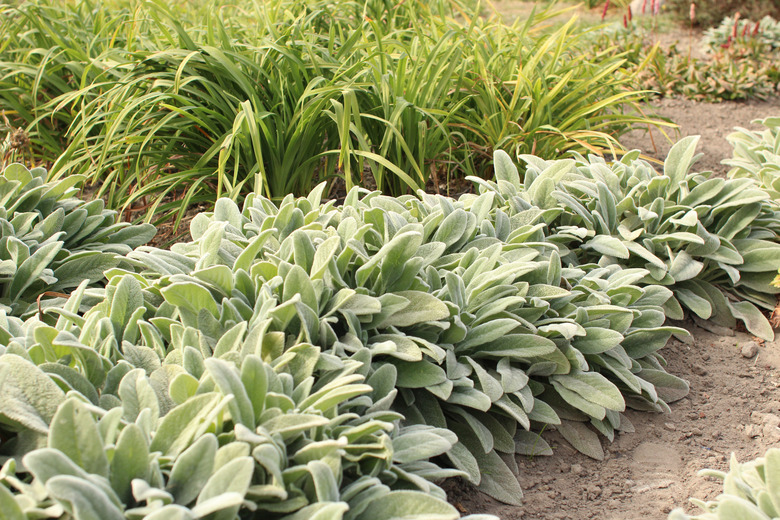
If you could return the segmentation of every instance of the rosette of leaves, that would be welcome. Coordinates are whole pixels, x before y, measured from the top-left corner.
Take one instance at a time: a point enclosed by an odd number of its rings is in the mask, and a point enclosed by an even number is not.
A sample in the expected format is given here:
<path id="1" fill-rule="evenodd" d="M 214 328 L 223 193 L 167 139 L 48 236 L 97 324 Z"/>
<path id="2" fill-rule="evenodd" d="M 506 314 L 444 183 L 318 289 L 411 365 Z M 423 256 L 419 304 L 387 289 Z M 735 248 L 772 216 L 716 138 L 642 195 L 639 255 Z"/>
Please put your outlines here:
<path id="1" fill-rule="evenodd" d="M 155 234 L 155 228 L 149 224 L 133 225 L 118 221 L 116 212 L 105 210 L 102 200 L 84 202 L 72 196 L 78 191 L 73 187 L 83 181 L 83 177 L 73 176 L 57 182 L 46 183 L 46 169 L 36 168 L 29 170 L 18 163 L 7 167 L 0 176 L 0 308 L 8 313 L 21 316 L 35 311 L 35 300 L 42 295 L 52 297 L 46 293 L 61 293 L 77 286 L 84 280 L 95 283 L 103 279 L 103 271 L 128 263 L 122 258 L 134 248 L 148 242 Z"/>
<path id="2" fill-rule="evenodd" d="M 678 328 L 665 327 L 662 306 L 672 295 L 663 287 L 639 288 L 633 282 L 649 275 L 645 269 L 621 270 L 619 266 L 563 267 L 560 257 L 571 254 L 565 245 L 588 231 L 574 226 L 548 238 L 544 234 L 544 217 L 552 218 L 562 211 L 531 208 L 509 217 L 493 192 L 456 200 L 433 196 L 393 198 L 352 190 L 341 208 L 319 203 L 321 188 L 306 198 L 287 197 L 278 207 L 262 197 L 249 197 L 242 211 L 228 199 L 219 199 L 214 214 L 201 214 L 191 223 L 193 242 L 174 245 L 170 252 L 141 247 L 129 256 L 166 301 L 167 319 L 179 319 L 188 327 L 213 330 L 213 338 L 230 336 L 228 324 L 243 320 L 298 337 L 341 359 L 361 355 L 371 366 L 369 377 L 380 377 L 390 366 L 398 376 L 382 386 L 400 390 L 391 400 L 408 422 L 455 430 L 461 441 L 446 456 L 483 490 L 504 501 L 517 502 L 522 495 L 512 471 L 514 453 L 550 454 L 548 445 L 528 429 L 554 424 L 582 450 L 594 457 L 603 456 L 597 436 L 582 424 L 589 422 L 610 438 L 618 428 L 631 428 L 619 414 L 627 405 L 659 410 L 688 391 L 683 381 L 665 373 L 656 352 Z"/>
<path id="3" fill-rule="evenodd" d="M 750 332 L 765 339 L 773 338 L 773 330 L 759 309 L 775 309 L 775 296 L 780 290 L 769 285 L 780 266 L 780 246 L 778 238 L 780 212 L 766 192 L 749 179 L 722 179 L 688 171 L 696 160 L 695 149 L 698 137 L 686 137 L 674 145 L 665 161 L 663 174 L 659 174 L 647 163 L 638 159 L 639 151 L 629 152 L 619 161 L 609 165 L 599 157 L 543 161 L 531 156 L 521 156 L 528 166 L 522 181 L 508 156 L 498 151 L 496 163 L 497 183 L 481 181 L 484 190 L 491 190 L 503 197 L 511 215 L 524 206 L 533 205 L 558 214 L 547 223 L 555 230 L 576 226 L 589 230 L 586 238 L 568 243 L 572 251 L 567 259 L 574 263 L 597 262 L 601 265 L 618 264 L 624 267 L 648 269 L 649 275 L 637 281 L 640 286 L 661 285 L 673 290 L 675 296 L 664 305 L 666 316 L 682 320 L 684 307 L 701 320 L 715 319 L 721 325 L 733 327 L 737 320 L 743 321 Z"/>
<path id="4" fill-rule="evenodd" d="M 753 124 L 761 124 L 766 128 L 762 131 L 754 131 L 742 128 L 736 128 L 734 132 L 728 135 L 727 139 L 733 148 L 733 157 L 722 162 L 731 167 L 727 175 L 732 178 L 750 178 L 758 181 L 762 188 L 766 190 L 775 201 L 780 200 L 780 117 L 770 117 L 762 120 L 754 120 Z"/>
<path id="5" fill-rule="evenodd" d="M 429 481 L 459 474 L 427 461 L 449 449 L 457 440 L 450 431 L 424 426 L 397 428 L 398 414 L 389 410 L 395 374 L 390 367 L 366 380 L 368 366 L 361 355 L 341 359 L 309 344 L 285 340 L 285 333 L 263 333 L 269 322 L 248 331 L 246 321 L 235 324 L 220 338 L 165 318 L 165 302 L 155 311 L 154 290 L 135 275 L 116 273 L 110 280 L 105 300 L 80 317 L 75 314 L 87 292 L 83 283 L 61 311 L 57 325 L 47 325 L 33 318 L 24 323 L 11 317 L 4 320 L 5 352 L 0 358 L 0 422 L 3 426 L 3 449 L 13 453 L 0 475 L 3 511 L 54 518 L 67 514 L 74 518 L 233 518 L 250 512 L 273 518 L 459 518 L 457 511 L 444 501 L 444 492 Z M 19 460 L 24 471 L 15 474 Z"/>
<path id="6" fill-rule="evenodd" d="M 724 520 L 728 519 L 767 520 L 780 517 L 780 449 L 773 448 L 768 450 L 764 456 L 745 463 L 739 463 L 732 453 L 729 471 L 703 470 L 698 474 L 713 477 L 723 480 L 723 493 L 714 500 L 705 502 L 691 497 L 690 501 L 702 510 L 699 514 L 687 515 L 681 508 L 671 512 L 668 520 Z"/>

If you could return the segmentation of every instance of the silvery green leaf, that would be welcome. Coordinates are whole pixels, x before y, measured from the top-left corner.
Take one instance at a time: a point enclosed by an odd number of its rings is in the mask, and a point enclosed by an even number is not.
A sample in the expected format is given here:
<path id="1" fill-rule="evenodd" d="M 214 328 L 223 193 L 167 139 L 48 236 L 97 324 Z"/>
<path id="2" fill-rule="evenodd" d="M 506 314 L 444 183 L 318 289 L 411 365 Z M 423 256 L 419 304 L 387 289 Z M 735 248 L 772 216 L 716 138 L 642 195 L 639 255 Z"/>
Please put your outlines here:
<path id="1" fill-rule="evenodd" d="M 49 266 L 59 252 L 62 248 L 62 242 L 51 242 L 40 247 L 28 258 L 22 262 L 17 269 L 7 289 L 7 293 L 11 299 L 11 302 L 16 302 L 22 297 L 23 291 L 35 282 Z"/>
<path id="2" fill-rule="evenodd" d="M 145 374 L 143 369 L 137 368 L 127 373 L 122 379 L 119 385 L 118 394 L 122 401 L 122 405 L 124 412 L 123 419 L 130 421 L 134 421 L 143 409 L 150 409 L 154 417 L 159 417 L 159 405 L 156 393 L 154 389 Z"/>
<path id="3" fill-rule="evenodd" d="M 193 438 L 200 432 L 205 432 L 215 418 L 216 413 L 227 405 L 226 400 L 221 400 L 219 394 L 211 392 L 197 395 L 170 411 L 160 422 L 153 440 L 150 446 L 150 451 L 159 451 L 165 455 L 176 456 L 189 446 Z"/>
<path id="4" fill-rule="evenodd" d="M 684 179 L 692 165 L 698 158 L 695 152 L 700 136 L 688 136 L 675 143 L 670 150 L 664 163 L 664 175 L 668 176 L 671 180 L 669 194 L 671 195 L 677 192 L 679 188 L 679 183 Z"/>
<path id="5" fill-rule="evenodd" d="M 250 355 L 245 358 L 242 364 L 241 371 L 241 381 L 250 399 L 254 415 L 255 424 L 262 413 L 265 406 L 265 399 L 268 389 L 268 376 L 264 364 L 258 356 Z"/>
<path id="6" fill-rule="evenodd" d="M 751 303 L 746 301 L 738 302 L 733 302 L 727 301 L 727 304 L 736 318 L 742 320 L 749 332 L 764 340 L 770 341 L 774 341 L 774 331 L 765 316 Z"/>
<path id="7" fill-rule="evenodd" d="M 168 504 L 143 517 L 146 520 L 196 520 L 197 517 L 187 508 L 179 505 Z"/>
<path id="8" fill-rule="evenodd" d="M 328 424 L 329 420 L 323 416 L 301 413 L 287 413 L 282 415 L 277 416 L 262 423 L 262 426 L 268 430 L 271 434 L 280 434 L 283 438 L 288 439 L 294 438 L 304 431 Z"/>
<path id="9" fill-rule="evenodd" d="M 567 389 L 578 394 L 585 399 L 601 406 L 605 408 L 617 411 L 623 411 L 625 408 L 625 403 L 620 392 L 614 384 L 610 382 L 600 374 L 591 372 L 586 372 L 574 371 L 568 375 L 558 375 L 552 376 L 551 380 L 558 383 Z"/>
<path id="10" fill-rule="evenodd" d="M 72 511 L 73 517 L 82 520 L 124 520 L 124 516 L 120 510 L 102 490 L 89 481 L 68 475 L 51 477 L 46 484 L 46 489 L 53 498 L 64 505 L 68 511 Z"/>
<path id="11" fill-rule="evenodd" d="M 110 465 L 109 480 L 114 491 L 123 503 L 130 503 L 132 496 L 132 489 L 131 484 L 134 479 L 148 479 L 149 467 L 148 459 L 149 454 L 147 441 L 141 429 L 135 424 L 131 423 L 124 428 L 119 436 Z"/>
<path id="12" fill-rule="evenodd" d="M 114 326 L 118 339 L 122 339 L 122 333 L 127 325 L 131 316 L 135 312 L 137 308 L 142 307 L 144 302 L 140 284 L 133 276 L 123 276 L 117 284 L 110 301 L 110 319 Z"/>
<path id="13" fill-rule="evenodd" d="M 440 367 L 426 360 L 415 362 L 407 362 L 399 360 L 392 360 L 391 363 L 397 368 L 397 375 L 396 386 L 402 388 L 424 388 L 430 386 L 439 384 L 447 380 L 446 372 Z"/>
<path id="14" fill-rule="evenodd" d="M 215 520 L 230 520 L 236 518 L 241 505 L 244 501 L 244 497 L 239 492 L 226 492 L 205 500 L 193 507 L 191 511 L 196 518 L 212 518 Z"/>
<path id="15" fill-rule="evenodd" d="M 521 187 L 520 180 L 517 168 L 508 154 L 502 150 L 494 150 L 494 171 L 496 179 L 506 181 L 515 188 L 519 190 Z"/>
<path id="16" fill-rule="evenodd" d="M 51 422 L 48 441 L 49 447 L 61 451 L 87 472 L 107 476 L 109 464 L 103 448 L 103 443 L 97 428 L 97 425 L 90 411 L 80 402 L 75 399 L 71 398 L 60 405 Z"/>
<path id="17" fill-rule="evenodd" d="M 581 246 L 584 249 L 592 249 L 601 254 L 611 256 L 622 259 L 628 259 L 630 255 L 629 251 L 620 239 L 612 236 L 604 235 L 596 235 Z"/>
<path id="18" fill-rule="evenodd" d="M 232 364 L 222 360 L 214 358 L 205 359 L 205 364 L 207 369 L 220 391 L 225 395 L 232 395 L 233 398 L 228 405 L 234 423 L 240 423 L 253 430 L 255 426 L 255 415 L 253 406 L 242 382 L 237 369 Z"/>
<path id="19" fill-rule="evenodd" d="M 673 258 L 669 269 L 669 273 L 676 282 L 692 279 L 700 273 L 704 267 L 703 263 L 693 259 L 688 253 L 683 250 L 678 252 Z"/>
<path id="20" fill-rule="evenodd" d="M 709 319 L 712 314 L 712 303 L 705 297 L 695 293 L 689 289 L 683 287 L 676 290 L 675 293 L 676 298 L 690 310 L 703 319 Z"/>
<path id="21" fill-rule="evenodd" d="M 251 483 L 254 470 L 254 460 L 250 457 L 241 457 L 232 460 L 213 473 L 203 487 L 197 499 L 197 504 L 200 505 L 206 501 L 227 493 L 237 493 L 242 499 Z"/>
<path id="22" fill-rule="evenodd" d="M 178 456 L 171 469 L 166 488 L 174 497 L 176 504 L 186 505 L 195 500 L 210 477 L 214 468 L 214 463 L 218 446 L 216 437 L 212 434 L 207 434 L 198 439 L 189 447 Z"/>
<path id="23" fill-rule="evenodd" d="M 462 442 L 457 442 L 445 455 L 452 463 L 454 467 L 462 471 L 468 475 L 468 481 L 475 485 L 480 483 L 481 478 L 481 474 L 478 462 L 472 453 L 466 448 Z"/>
<path id="24" fill-rule="evenodd" d="M 346 512 L 350 510 L 350 505 L 344 502 L 316 502 L 305 507 L 292 514 L 282 517 L 282 520 L 341 520 Z"/>
<path id="25" fill-rule="evenodd" d="M 515 449 L 515 453 L 531 457 L 538 456 L 553 456 L 553 450 L 546 441 L 542 438 L 541 433 L 520 430 L 514 435 Z"/>
<path id="26" fill-rule="evenodd" d="M 33 451 L 25 455 L 23 459 L 24 466 L 39 480 L 43 483 L 56 476 L 61 475 L 68 475 L 76 477 L 80 479 L 88 479 L 88 473 L 79 466 L 62 452 L 58 450 L 50 448 L 42 448 Z"/>
<path id="27" fill-rule="evenodd" d="M 161 292 L 166 301 L 177 307 L 181 308 L 197 316 L 201 309 L 204 309 L 214 316 L 219 316 L 217 304 L 210 292 L 205 288 L 197 284 L 189 282 L 178 282 L 161 289 Z"/>
<path id="28" fill-rule="evenodd" d="M 444 303 L 433 295 L 420 291 L 411 290 L 395 292 L 395 294 L 409 300 L 409 304 L 402 309 L 387 317 L 382 323 L 378 325 L 378 328 L 386 328 L 391 326 L 398 327 L 408 327 L 416 324 L 446 319 L 450 316 L 450 311 Z"/>
<path id="29" fill-rule="evenodd" d="M 484 357 L 490 357 L 499 358 L 508 357 L 516 359 L 528 359 L 542 356 L 553 353 L 558 350 L 556 344 L 550 339 L 531 334 L 509 334 L 495 340 L 489 344 L 481 345 L 477 351 L 470 354 L 477 359 Z"/>
<path id="30" fill-rule="evenodd" d="M 442 500 L 419 491 L 393 491 L 388 494 L 377 498 L 369 503 L 365 510 L 354 520 L 389 520 L 405 518 L 420 520 L 457 520 L 460 515 L 453 506 Z"/>
<path id="31" fill-rule="evenodd" d="M 27 515 L 22 510 L 19 504 L 14 497 L 14 496 L 4 485 L 0 485 L 0 520 L 27 520 Z"/>
<path id="32" fill-rule="evenodd" d="M 773 271 L 776 272 L 780 267 L 780 244 L 774 244 L 769 242 L 761 241 L 752 242 L 745 240 L 734 240 L 734 246 L 738 248 L 743 257 L 744 263 L 739 266 L 740 271 L 749 272 Z M 763 244 L 755 243 L 757 242 L 764 242 Z M 747 246 L 743 250 L 742 246 Z"/>
<path id="33" fill-rule="evenodd" d="M 639 329 L 626 334 L 624 340 L 621 344 L 630 357 L 637 359 L 641 358 L 658 350 L 665 346 L 671 335 L 680 333 L 686 334 L 685 330 L 675 327 L 666 327 Z"/>
<path id="34" fill-rule="evenodd" d="M 584 327 L 586 334 L 584 337 L 578 336 L 573 338 L 571 344 L 575 348 L 584 354 L 599 354 L 611 349 L 620 344 L 623 339 L 623 335 L 616 331 L 598 327 Z"/>
<path id="35" fill-rule="evenodd" d="M 504 391 L 501 383 L 497 379 L 493 377 L 478 363 L 466 355 L 465 359 L 472 367 L 476 376 L 477 388 L 479 390 L 489 397 L 492 402 L 499 400 L 504 395 Z"/>
<path id="36" fill-rule="evenodd" d="M 770 517 L 763 512 L 757 506 L 747 499 L 732 495 L 724 495 L 718 500 L 717 511 L 717 516 L 718 520 L 734 519 L 735 520 L 771 520 Z"/>
<path id="37" fill-rule="evenodd" d="M 768 450 L 765 455 L 764 474 L 767 492 L 773 507 L 776 512 L 780 507 L 780 451 L 774 448 Z"/>
<path id="38" fill-rule="evenodd" d="M 673 375 L 661 370 L 649 369 L 645 368 L 636 375 L 654 385 L 657 392 L 658 397 L 667 403 L 671 403 L 683 398 L 689 393 L 689 386 L 687 382 Z"/>
<path id="39" fill-rule="evenodd" d="M 453 437 L 452 439 L 448 439 L 442 434 L 448 430 L 443 430 L 427 427 L 414 427 L 408 429 L 393 439 L 393 460 L 400 464 L 429 459 L 447 452 L 457 440 Z"/>
<path id="40" fill-rule="evenodd" d="M 562 420 L 560 425 L 555 427 L 567 441 L 577 450 L 587 456 L 597 460 L 603 460 L 604 454 L 601 444 L 598 437 L 595 432 L 588 428 L 585 423 L 565 420 Z"/>

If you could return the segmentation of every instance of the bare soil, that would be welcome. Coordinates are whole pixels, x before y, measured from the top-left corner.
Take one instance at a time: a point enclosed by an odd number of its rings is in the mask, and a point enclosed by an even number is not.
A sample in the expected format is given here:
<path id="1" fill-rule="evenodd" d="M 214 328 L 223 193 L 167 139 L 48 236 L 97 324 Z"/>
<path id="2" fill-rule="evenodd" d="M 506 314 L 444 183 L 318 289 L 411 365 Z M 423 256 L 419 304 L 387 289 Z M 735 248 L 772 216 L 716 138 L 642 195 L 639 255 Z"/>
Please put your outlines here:
<path id="1" fill-rule="evenodd" d="M 722 491 L 722 482 L 697 475 L 700 470 L 709 468 L 727 471 L 732 453 L 742 462 L 762 455 L 770 447 L 780 447 L 780 333 L 774 342 L 761 344 L 747 334 L 708 324 L 682 323 L 693 335 L 687 340 L 672 339 L 662 352 L 668 363 L 668 371 L 690 382 L 690 395 L 671 405 L 671 415 L 627 411 L 636 432 L 619 434 L 612 443 L 604 439 L 605 461 L 596 461 L 578 453 L 553 430 L 542 434 L 555 450 L 552 457 L 518 458 L 519 471 L 518 478 L 524 491 L 523 507 L 506 506 L 478 492 L 465 482 L 456 481 L 447 486 L 451 501 L 465 513 L 491 513 L 504 520 L 528 519 L 551 520 L 665 520 L 672 509 L 681 507 L 690 513 L 698 511 L 688 501 L 690 496 L 711 501 Z M 697 150 L 705 154 L 693 168 L 725 176 L 729 168 L 720 163 L 731 155 L 732 149 L 725 137 L 736 127 L 760 129 L 752 120 L 780 115 L 780 96 L 765 101 L 702 103 L 681 99 L 660 99 L 647 104 L 648 112 L 669 118 L 679 125 L 679 132 L 670 131 L 671 142 L 658 131 L 636 130 L 624 136 L 620 143 L 630 149 L 641 149 L 649 157 L 662 161 L 675 140 L 688 135 L 701 135 Z M 527 14 L 529 3 L 510 0 L 497 0 L 493 4 L 510 18 Z M 681 40 L 681 45 L 689 45 L 687 30 L 678 30 L 678 36 L 665 34 L 662 41 Z M 750 356 L 751 342 L 758 346 L 757 355 Z"/>

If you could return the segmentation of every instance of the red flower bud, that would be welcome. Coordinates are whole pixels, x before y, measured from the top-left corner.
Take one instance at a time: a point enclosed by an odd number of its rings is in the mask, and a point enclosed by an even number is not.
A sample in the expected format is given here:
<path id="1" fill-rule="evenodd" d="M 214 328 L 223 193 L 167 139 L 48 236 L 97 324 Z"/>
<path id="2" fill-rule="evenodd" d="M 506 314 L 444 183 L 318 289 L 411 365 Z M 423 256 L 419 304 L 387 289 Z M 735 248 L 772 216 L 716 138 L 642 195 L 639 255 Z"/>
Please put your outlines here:
<path id="1" fill-rule="evenodd" d="M 605 4 L 602 13 L 601 18 L 602 22 L 605 18 L 610 4 L 610 0 L 607 0 Z"/>

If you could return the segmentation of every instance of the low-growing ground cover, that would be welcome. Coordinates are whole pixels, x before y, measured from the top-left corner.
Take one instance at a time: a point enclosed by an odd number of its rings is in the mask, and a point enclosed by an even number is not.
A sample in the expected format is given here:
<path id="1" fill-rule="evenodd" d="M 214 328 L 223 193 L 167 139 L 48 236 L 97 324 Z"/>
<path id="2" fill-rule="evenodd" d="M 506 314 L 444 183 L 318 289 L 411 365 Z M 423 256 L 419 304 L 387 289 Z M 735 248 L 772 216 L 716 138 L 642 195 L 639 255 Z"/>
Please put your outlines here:
<path id="1" fill-rule="evenodd" d="M 0 364 L 0 449 L 8 459 L 0 472 L 0 499 L 7 514 L 113 518 L 229 518 L 259 515 L 276 518 L 457 518 L 458 510 L 445 502 L 439 479 L 458 475 L 508 504 L 520 502 L 518 454 L 537 459 L 554 448 L 538 432 L 555 430 L 581 452 L 599 460 L 610 456 L 602 440 L 633 429 L 630 409 L 669 411 L 668 403 L 688 398 L 688 384 L 669 372 L 659 350 L 673 334 L 687 341 L 687 331 L 664 322 L 685 313 L 743 325 L 768 340 L 773 333 L 756 306 L 771 309 L 773 289 L 767 283 L 778 271 L 776 219 L 771 195 L 741 179 L 725 180 L 690 172 L 696 140 L 686 138 L 673 148 L 660 174 L 632 153 L 610 164 L 597 157 L 550 160 L 522 154 L 520 165 L 501 151 L 494 154 L 494 180 L 475 177 L 476 191 L 456 199 L 420 192 L 395 198 L 353 187 L 341 205 L 323 200 L 324 184 L 301 198 L 272 199 L 251 193 L 240 207 L 226 197 L 191 222 L 191 239 L 167 250 L 137 246 L 148 238 L 149 226 L 126 227 L 127 248 L 106 243 L 103 231 L 88 246 L 109 252 L 105 283 L 89 269 L 47 269 L 49 254 L 102 226 L 118 231 L 115 214 L 68 198 L 70 184 L 44 185 L 44 173 L 15 166 L 5 172 L 9 201 L 23 188 L 29 205 L 6 208 L 3 230 L 9 299 L 3 310 Z M 41 279 L 32 292 L 51 299 L 37 308 L 20 289 L 31 272 Z M 68 294 L 43 289 L 60 285 Z"/>
<path id="2" fill-rule="evenodd" d="M 106 289 L 87 289 L 88 279 L 62 304 L 24 322 L 8 315 L 3 322 L 2 377 L 5 468 L 6 499 L 20 511 L 45 508 L 82 517 L 94 507 L 107 517 L 180 514 L 189 519 L 216 513 L 231 518 L 244 508 L 307 516 L 317 511 L 346 518 L 377 514 L 368 497 L 380 496 L 388 510 L 458 516 L 430 480 L 460 474 L 505 503 L 521 503 L 514 454 L 549 455 L 551 450 L 536 431 L 552 426 L 581 452 L 598 459 L 604 456 L 596 431 L 612 440 L 616 430 L 633 428 L 622 413 L 627 407 L 661 411 L 688 393 L 688 385 L 666 371 L 658 351 L 673 333 L 685 337 L 686 331 L 663 324 L 675 297 L 690 307 L 678 282 L 695 278 L 708 262 L 730 276 L 710 278 L 713 292 L 732 289 L 743 274 L 717 259 L 695 260 L 686 250 L 712 241 L 705 230 L 713 222 L 719 248 L 735 237 L 774 244 L 773 231 L 755 219 L 762 210 L 729 221 L 735 232 L 729 235 L 710 217 L 726 211 L 733 216 L 769 197 L 746 189 L 732 194 L 755 202 L 684 207 L 701 189 L 690 183 L 695 139 L 685 139 L 672 148 L 663 176 L 646 177 L 650 166 L 630 154 L 611 167 L 599 160 L 546 162 L 528 155 L 523 178 L 506 153 L 495 154 L 497 182 L 478 181 L 482 191 L 454 200 L 439 196 L 391 198 L 353 188 L 341 208 L 321 201 L 324 184 L 306 198 L 288 197 L 278 206 L 261 196 L 249 196 L 242 211 L 228 199 L 220 199 L 213 214 L 201 214 L 191 223 L 192 242 L 173 245 L 170 251 L 140 247 L 126 256 L 131 265 L 108 270 Z M 667 216 L 704 237 L 695 241 L 690 231 L 671 231 L 684 249 L 670 249 L 666 262 L 644 251 L 645 268 L 621 263 L 642 233 L 656 232 L 655 217 L 643 218 L 642 198 L 657 191 L 655 203 L 689 190 Z M 615 199 L 623 216 L 636 215 L 634 224 L 622 223 L 622 240 L 612 235 L 610 202 L 622 185 L 637 188 Z M 742 304 L 725 302 L 732 314 L 755 326 Z M 444 470 L 427 460 L 440 455 L 458 471 Z M 769 254 L 760 261 L 776 274 L 780 260 Z M 196 481 L 183 476 L 195 461 L 202 461 Z M 597 207 L 581 197 L 602 190 Z M 133 462 L 136 450 L 149 454 L 149 463 Z M 62 469 L 53 470 L 41 461 L 62 459 Z M 578 203 L 601 224 L 583 219 Z M 599 253 L 598 263 L 589 263 L 592 249 Z M 718 181 L 721 190 L 736 181 Z"/>

